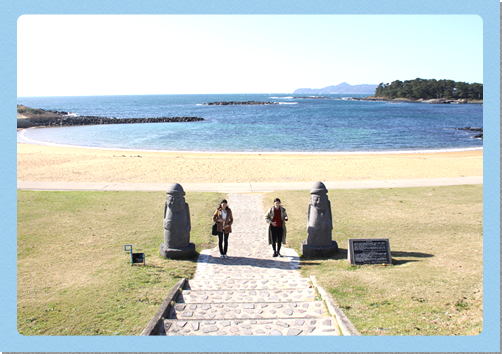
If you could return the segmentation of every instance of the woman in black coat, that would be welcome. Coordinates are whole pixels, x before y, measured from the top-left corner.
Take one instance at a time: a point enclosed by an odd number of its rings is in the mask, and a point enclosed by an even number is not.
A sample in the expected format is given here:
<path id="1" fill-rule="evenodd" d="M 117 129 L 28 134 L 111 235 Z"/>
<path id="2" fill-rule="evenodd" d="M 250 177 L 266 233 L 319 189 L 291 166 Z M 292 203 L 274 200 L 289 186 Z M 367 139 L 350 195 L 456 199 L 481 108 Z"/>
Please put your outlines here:
<path id="1" fill-rule="evenodd" d="M 227 200 L 223 199 L 220 203 L 220 205 L 213 215 L 213 220 L 217 225 L 217 233 L 219 240 L 219 249 L 221 258 L 228 258 L 226 254 L 228 249 L 228 239 L 229 235 L 232 231 L 231 226 L 233 222 L 233 218 L 232 211 L 228 207 Z"/>
<path id="2" fill-rule="evenodd" d="M 281 244 L 286 244 L 286 222 L 288 218 L 286 211 L 281 205 L 280 207 L 281 202 L 279 198 L 274 199 L 274 205 L 268 210 L 265 216 L 266 221 L 269 225 L 268 230 L 268 236 L 269 244 L 272 244 L 273 251 L 273 257 L 282 256 L 280 253 Z"/>

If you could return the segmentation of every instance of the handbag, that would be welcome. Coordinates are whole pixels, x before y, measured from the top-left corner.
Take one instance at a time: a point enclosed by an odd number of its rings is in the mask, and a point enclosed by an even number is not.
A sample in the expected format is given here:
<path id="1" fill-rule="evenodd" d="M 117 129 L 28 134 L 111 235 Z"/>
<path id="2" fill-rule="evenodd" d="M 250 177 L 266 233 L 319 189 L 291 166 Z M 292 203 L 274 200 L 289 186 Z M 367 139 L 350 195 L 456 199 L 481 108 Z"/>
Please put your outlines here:
<path id="1" fill-rule="evenodd" d="M 217 223 L 214 223 L 212 227 L 212 235 L 217 235 Z"/>

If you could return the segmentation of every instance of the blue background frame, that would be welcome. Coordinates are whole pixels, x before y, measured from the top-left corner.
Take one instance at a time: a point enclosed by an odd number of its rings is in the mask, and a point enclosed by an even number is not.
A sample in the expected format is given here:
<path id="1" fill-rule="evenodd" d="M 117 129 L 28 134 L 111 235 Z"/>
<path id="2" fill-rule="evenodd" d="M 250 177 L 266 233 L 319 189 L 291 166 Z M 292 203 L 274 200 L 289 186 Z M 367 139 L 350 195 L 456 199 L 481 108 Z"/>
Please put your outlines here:
<path id="1" fill-rule="evenodd" d="M 442 352 L 500 352 L 500 56 L 500 0 L 424 0 L 417 2 L 398 0 L 325 0 L 309 1 L 287 0 L 258 0 L 252 1 L 234 0 L 214 1 L 194 0 L 185 2 L 164 0 L 69 0 L 65 1 L 47 0 L 29 0 L 11 1 L 3 0 L 0 4 L 0 107 L 1 120 L 0 143 L 3 149 L 0 155 L 0 222 L 2 253 L 2 268 L 0 275 L 0 351 L 61 351 L 98 352 L 108 351 L 205 352 L 224 351 L 241 352 L 245 351 L 290 352 L 298 351 L 331 352 L 339 351 L 374 352 L 410 351 L 419 352 L 433 351 Z M 335 337 L 139 337 L 125 336 L 109 337 L 95 336 L 83 337 L 61 336 L 22 336 L 17 332 L 16 313 L 17 206 L 16 149 L 16 124 L 15 120 L 17 99 L 16 78 L 17 36 L 17 19 L 26 14 L 282 14 L 477 14 L 483 19 L 484 101 L 484 307 L 484 330 L 479 336 L 471 336 Z M 441 37 L 426 40 L 443 40 Z"/>

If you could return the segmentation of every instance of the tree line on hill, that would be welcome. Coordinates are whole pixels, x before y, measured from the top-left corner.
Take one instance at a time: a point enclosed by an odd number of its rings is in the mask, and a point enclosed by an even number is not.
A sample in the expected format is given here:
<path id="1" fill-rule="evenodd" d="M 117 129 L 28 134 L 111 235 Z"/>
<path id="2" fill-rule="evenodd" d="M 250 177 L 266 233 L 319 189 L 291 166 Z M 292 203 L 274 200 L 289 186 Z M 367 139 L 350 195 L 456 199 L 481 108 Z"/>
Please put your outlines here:
<path id="1" fill-rule="evenodd" d="M 396 80 L 389 84 L 380 83 L 376 89 L 375 94 L 376 97 L 383 97 L 391 99 L 397 98 L 416 99 L 468 99 L 483 100 L 483 84 L 477 83 L 470 84 L 465 82 L 458 82 L 451 80 L 441 80 L 431 79 L 431 80 L 416 78 L 417 79 L 404 81 Z"/>

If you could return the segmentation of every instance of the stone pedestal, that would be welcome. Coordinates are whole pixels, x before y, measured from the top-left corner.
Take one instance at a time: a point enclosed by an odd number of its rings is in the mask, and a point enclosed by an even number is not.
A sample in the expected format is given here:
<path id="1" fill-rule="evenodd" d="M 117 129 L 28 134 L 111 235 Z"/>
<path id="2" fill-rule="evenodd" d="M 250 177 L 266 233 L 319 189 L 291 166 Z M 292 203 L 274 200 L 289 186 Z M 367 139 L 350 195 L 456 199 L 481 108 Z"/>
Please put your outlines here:
<path id="1" fill-rule="evenodd" d="M 190 259 L 195 257 L 196 252 L 194 243 L 190 242 L 187 247 L 181 248 L 167 248 L 163 242 L 160 246 L 160 256 L 163 257 L 173 259 Z"/>
<path id="2" fill-rule="evenodd" d="M 332 256 L 338 252 L 338 246 L 336 241 L 331 241 L 331 246 L 324 247 L 320 247 L 310 246 L 307 244 L 307 240 L 303 240 L 301 246 L 301 252 L 304 257 L 309 258 L 328 258 Z"/>

